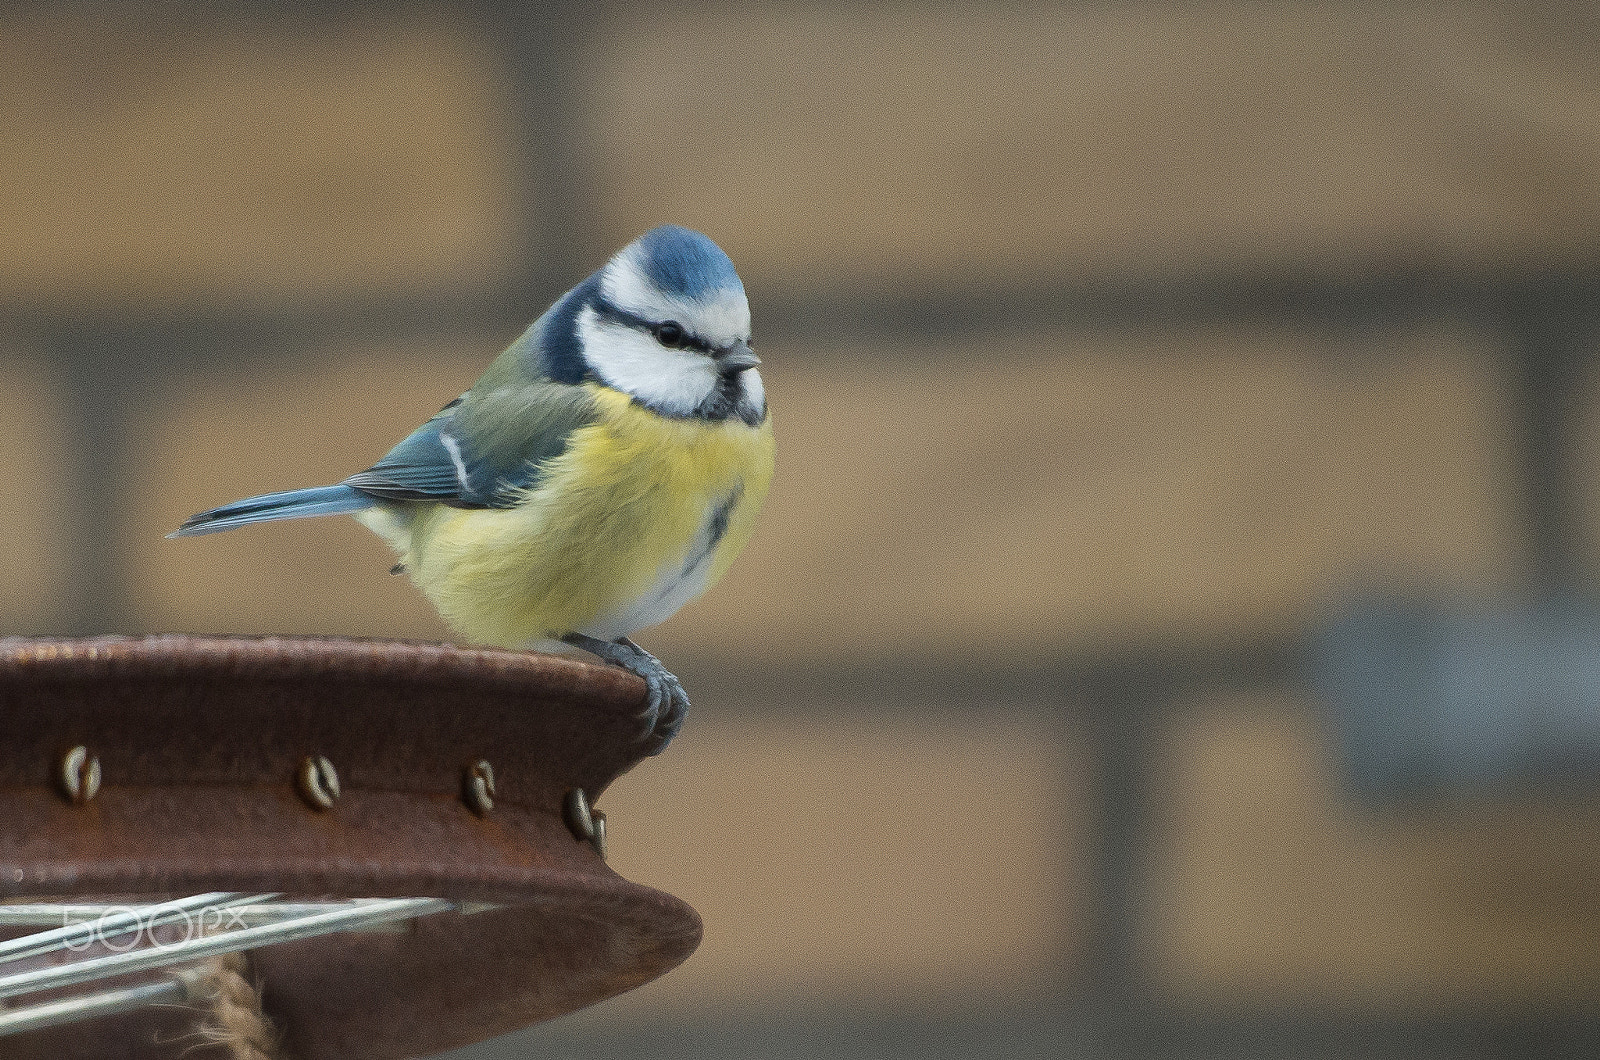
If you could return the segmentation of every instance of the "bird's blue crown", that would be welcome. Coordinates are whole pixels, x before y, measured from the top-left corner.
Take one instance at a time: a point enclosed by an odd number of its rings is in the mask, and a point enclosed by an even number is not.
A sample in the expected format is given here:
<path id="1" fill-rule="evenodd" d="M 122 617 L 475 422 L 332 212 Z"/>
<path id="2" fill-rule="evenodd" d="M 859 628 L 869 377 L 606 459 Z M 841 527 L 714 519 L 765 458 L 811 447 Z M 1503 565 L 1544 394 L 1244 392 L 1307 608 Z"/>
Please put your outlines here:
<path id="1" fill-rule="evenodd" d="M 701 233 L 675 225 L 665 225 L 647 232 L 637 241 L 642 252 L 638 261 L 641 270 L 656 287 L 665 294 L 699 300 L 714 292 L 731 289 L 742 290 L 742 284 L 731 260 L 713 241 Z"/>

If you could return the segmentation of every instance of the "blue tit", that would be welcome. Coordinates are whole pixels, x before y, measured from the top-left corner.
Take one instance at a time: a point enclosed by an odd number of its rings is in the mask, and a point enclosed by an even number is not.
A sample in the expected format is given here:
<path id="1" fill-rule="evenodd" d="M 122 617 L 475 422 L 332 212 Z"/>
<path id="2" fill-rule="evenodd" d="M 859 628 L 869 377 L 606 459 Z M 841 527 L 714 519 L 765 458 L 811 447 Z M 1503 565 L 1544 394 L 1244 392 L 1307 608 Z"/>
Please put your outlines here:
<path id="1" fill-rule="evenodd" d="M 644 737 L 649 754 L 659 753 L 680 729 L 689 702 L 679 681 L 629 636 L 666 619 L 718 581 L 749 538 L 774 472 L 774 437 L 751 335 L 746 293 L 730 259 L 706 235 L 667 225 L 644 234 L 557 301 L 494 361 L 478 381 L 369 468 L 335 485 L 261 495 L 195 515 L 170 536 L 205 534 L 266 521 L 349 513 L 391 544 L 403 568 L 455 632 L 472 643 L 520 649 L 561 640 L 643 677 L 648 687 Z"/>

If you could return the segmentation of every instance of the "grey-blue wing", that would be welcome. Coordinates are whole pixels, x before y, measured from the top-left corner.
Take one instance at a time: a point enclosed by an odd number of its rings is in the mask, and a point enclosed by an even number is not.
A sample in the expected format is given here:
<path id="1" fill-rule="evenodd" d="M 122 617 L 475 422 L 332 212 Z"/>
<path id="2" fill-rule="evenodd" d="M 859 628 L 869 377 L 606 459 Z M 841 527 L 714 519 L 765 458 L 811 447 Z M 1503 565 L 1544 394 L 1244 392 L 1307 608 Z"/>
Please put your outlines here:
<path id="1" fill-rule="evenodd" d="M 463 507 L 486 507 L 485 498 L 473 485 L 453 433 L 455 413 L 464 399 L 457 399 L 402 441 L 372 467 L 345 480 L 344 484 L 368 494 L 387 500 L 431 500 Z"/>
<path id="2" fill-rule="evenodd" d="M 345 480 L 344 485 L 384 500 L 424 500 L 464 508 L 496 508 L 513 506 L 524 491 L 536 487 L 549 460 L 565 451 L 572 432 L 594 421 L 595 404 L 583 388 L 541 380 L 469 391 L 411 434 L 372 467 Z"/>

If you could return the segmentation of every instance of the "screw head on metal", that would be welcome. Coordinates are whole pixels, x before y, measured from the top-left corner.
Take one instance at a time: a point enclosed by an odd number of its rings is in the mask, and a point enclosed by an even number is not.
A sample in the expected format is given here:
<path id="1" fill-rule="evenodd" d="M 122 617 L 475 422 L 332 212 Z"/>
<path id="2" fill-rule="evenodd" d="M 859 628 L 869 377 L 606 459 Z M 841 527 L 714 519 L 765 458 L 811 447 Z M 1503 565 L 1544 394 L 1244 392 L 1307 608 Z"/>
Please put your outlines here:
<path id="1" fill-rule="evenodd" d="M 58 780 L 65 795 L 73 803 L 81 805 L 95 798 L 100 788 L 102 776 L 101 766 L 97 756 L 91 754 L 85 746 L 79 745 L 68 750 L 59 763 Z"/>
<path id="2" fill-rule="evenodd" d="M 566 794 L 563 810 L 565 822 L 575 838 L 590 843 L 603 859 L 606 855 L 605 813 L 592 810 L 585 792 L 580 788 L 573 788 Z"/>
<path id="3" fill-rule="evenodd" d="M 303 759 L 297 773 L 297 788 L 303 799 L 315 809 L 325 811 L 332 808 L 340 796 L 340 785 L 336 771 L 328 759 L 318 754 Z"/>
<path id="4" fill-rule="evenodd" d="M 478 760 L 467 767 L 465 771 L 463 796 L 466 803 L 478 816 L 486 816 L 493 808 L 496 791 L 493 769 L 488 760 Z"/>

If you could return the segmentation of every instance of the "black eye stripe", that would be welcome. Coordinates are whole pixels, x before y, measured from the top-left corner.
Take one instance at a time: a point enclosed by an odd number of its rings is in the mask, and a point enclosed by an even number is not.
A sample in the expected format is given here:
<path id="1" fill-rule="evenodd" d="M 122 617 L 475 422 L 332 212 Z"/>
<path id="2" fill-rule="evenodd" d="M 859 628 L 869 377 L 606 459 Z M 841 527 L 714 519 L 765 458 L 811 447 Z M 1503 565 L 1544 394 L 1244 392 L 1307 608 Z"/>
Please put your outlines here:
<path id="1" fill-rule="evenodd" d="M 675 320 L 657 324 L 617 306 L 606 299 L 597 297 L 592 304 L 597 316 L 606 321 L 623 325 L 649 334 L 659 339 L 658 330 L 669 323 L 678 326 L 682 331 L 682 339 L 676 344 L 676 348 L 688 349 L 707 354 L 713 352 L 710 344 L 691 333 Z"/>

